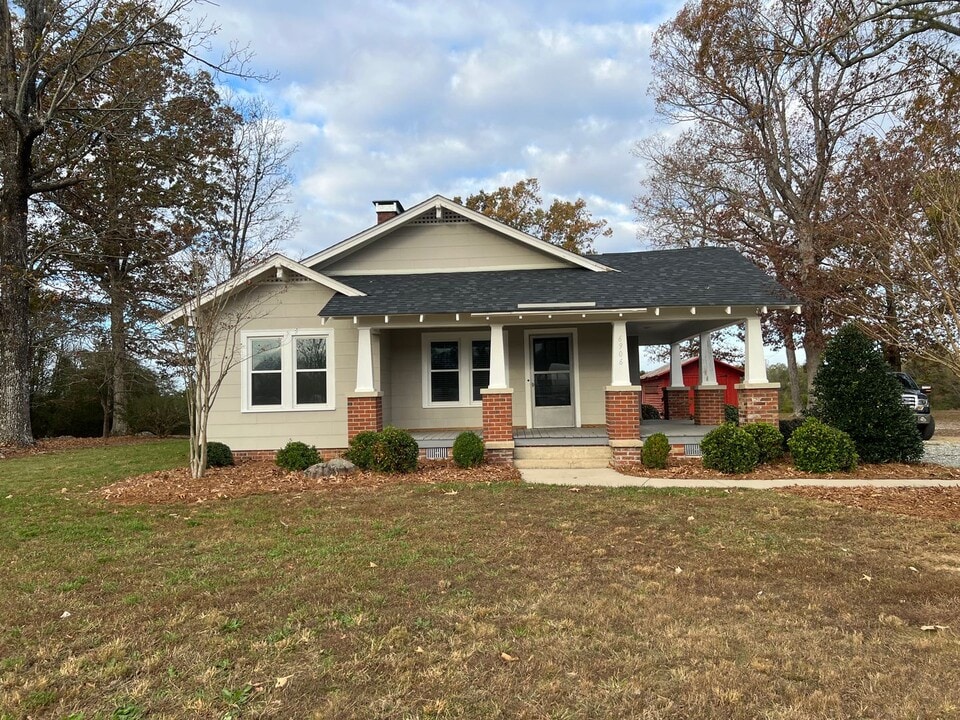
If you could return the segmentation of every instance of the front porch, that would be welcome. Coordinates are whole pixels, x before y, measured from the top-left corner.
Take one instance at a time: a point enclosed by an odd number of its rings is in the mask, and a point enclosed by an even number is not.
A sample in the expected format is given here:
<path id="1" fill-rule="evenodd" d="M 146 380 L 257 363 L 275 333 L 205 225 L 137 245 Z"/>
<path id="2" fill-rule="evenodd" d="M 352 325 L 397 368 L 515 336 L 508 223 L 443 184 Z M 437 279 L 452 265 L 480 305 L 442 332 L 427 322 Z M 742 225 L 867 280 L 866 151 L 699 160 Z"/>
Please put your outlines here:
<path id="1" fill-rule="evenodd" d="M 513 428 L 513 440 L 515 448 L 530 447 L 566 447 L 609 446 L 609 436 L 605 427 L 565 427 L 561 428 Z M 692 420 L 653 420 L 643 421 L 640 428 L 640 438 L 641 442 L 651 435 L 659 432 L 666 435 L 675 453 L 690 456 L 700 456 L 700 440 L 717 425 L 698 425 Z M 454 441 L 461 430 L 436 429 L 411 431 L 419 446 L 422 454 L 427 459 L 448 459 Z M 483 437 L 482 427 L 469 429 Z"/>

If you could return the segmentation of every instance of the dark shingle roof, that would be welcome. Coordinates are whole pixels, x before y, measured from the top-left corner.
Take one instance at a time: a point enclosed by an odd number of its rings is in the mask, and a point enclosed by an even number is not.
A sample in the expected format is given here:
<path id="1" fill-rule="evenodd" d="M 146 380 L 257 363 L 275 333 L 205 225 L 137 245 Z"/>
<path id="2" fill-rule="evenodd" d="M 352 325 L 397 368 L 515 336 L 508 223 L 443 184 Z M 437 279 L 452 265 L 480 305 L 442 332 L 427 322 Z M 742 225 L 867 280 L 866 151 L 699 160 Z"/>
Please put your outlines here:
<path id="1" fill-rule="evenodd" d="M 325 316 L 515 311 L 520 303 L 551 303 L 596 302 L 597 309 L 612 309 L 662 306 L 781 305 L 797 302 L 781 286 L 734 250 L 726 248 L 698 248 L 594 255 L 590 258 L 621 272 L 594 272 L 583 268 L 356 276 L 340 278 L 343 282 L 365 293 L 366 297 L 347 297 L 337 293 L 320 312 Z"/>

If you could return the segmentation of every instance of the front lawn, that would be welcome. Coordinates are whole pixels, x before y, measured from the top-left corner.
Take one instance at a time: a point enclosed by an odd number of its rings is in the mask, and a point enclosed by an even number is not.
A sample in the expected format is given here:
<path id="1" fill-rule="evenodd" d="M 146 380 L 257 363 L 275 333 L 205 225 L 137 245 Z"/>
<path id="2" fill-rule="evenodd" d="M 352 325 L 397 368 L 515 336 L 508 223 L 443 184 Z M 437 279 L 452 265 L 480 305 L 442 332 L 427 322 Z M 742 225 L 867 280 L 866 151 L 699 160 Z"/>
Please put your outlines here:
<path id="1" fill-rule="evenodd" d="M 0 718 L 310 718 L 685 718 L 952 717 L 960 714 L 960 522 L 874 514 L 774 492 L 587 490 L 511 484 L 418 485 L 257 496 L 191 505 L 117 506 L 94 491 L 125 476 L 183 464 L 186 443 L 169 441 L 0 460 Z"/>

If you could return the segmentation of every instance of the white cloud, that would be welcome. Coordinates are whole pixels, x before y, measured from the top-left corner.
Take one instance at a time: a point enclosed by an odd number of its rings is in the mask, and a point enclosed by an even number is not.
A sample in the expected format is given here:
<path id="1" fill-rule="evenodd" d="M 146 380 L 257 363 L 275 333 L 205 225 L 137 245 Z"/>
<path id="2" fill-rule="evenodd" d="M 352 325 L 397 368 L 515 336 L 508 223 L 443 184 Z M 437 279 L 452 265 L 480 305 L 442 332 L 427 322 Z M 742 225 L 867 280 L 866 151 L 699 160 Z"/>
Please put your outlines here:
<path id="1" fill-rule="evenodd" d="M 634 141 L 654 131 L 654 108 L 649 95 L 649 47 L 656 24 L 674 14 L 680 3 L 662 6 L 598 0 L 587 5 L 575 0 L 558 0 L 545 11 L 539 4 L 494 0 L 487 2 L 387 2 L 311 3 L 300 0 L 268 4 L 253 0 L 237 0 L 207 9 L 223 29 L 221 38 L 250 42 L 256 51 L 258 67 L 280 73 L 268 86 L 245 86 L 270 98 L 284 116 L 286 136 L 302 146 L 294 163 L 301 228 L 289 251 L 309 253 L 361 230 L 374 220 L 371 199 L 396 198 L 411 205 L 436 192 L 450 196 L 467 194 L 538 176 L 546 198 L 584 196 L 593 214 L 608 219 L 615 235 L 599 244 L 601 251 L 638 248 L 631 202 L 643 173 L 631 151 Z"/>

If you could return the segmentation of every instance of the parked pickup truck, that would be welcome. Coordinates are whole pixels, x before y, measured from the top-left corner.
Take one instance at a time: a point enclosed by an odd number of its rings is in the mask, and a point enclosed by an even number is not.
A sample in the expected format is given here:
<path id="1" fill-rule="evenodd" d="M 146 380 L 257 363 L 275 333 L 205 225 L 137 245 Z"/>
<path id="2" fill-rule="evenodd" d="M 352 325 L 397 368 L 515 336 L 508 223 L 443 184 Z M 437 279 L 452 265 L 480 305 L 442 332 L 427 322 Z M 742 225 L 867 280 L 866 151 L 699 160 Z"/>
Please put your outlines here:
<path id="1" fill-rule="evenodd" d="M 893 373 L 900 383 L 903 403 L 916 412 L 917 426 L 923 440 L 929 440 L 933 437 L 935 430 L 935 421 L 932 415 L 929 399 L 930 386 L 918 386 L 911 376 L 902 372 Z"/>

